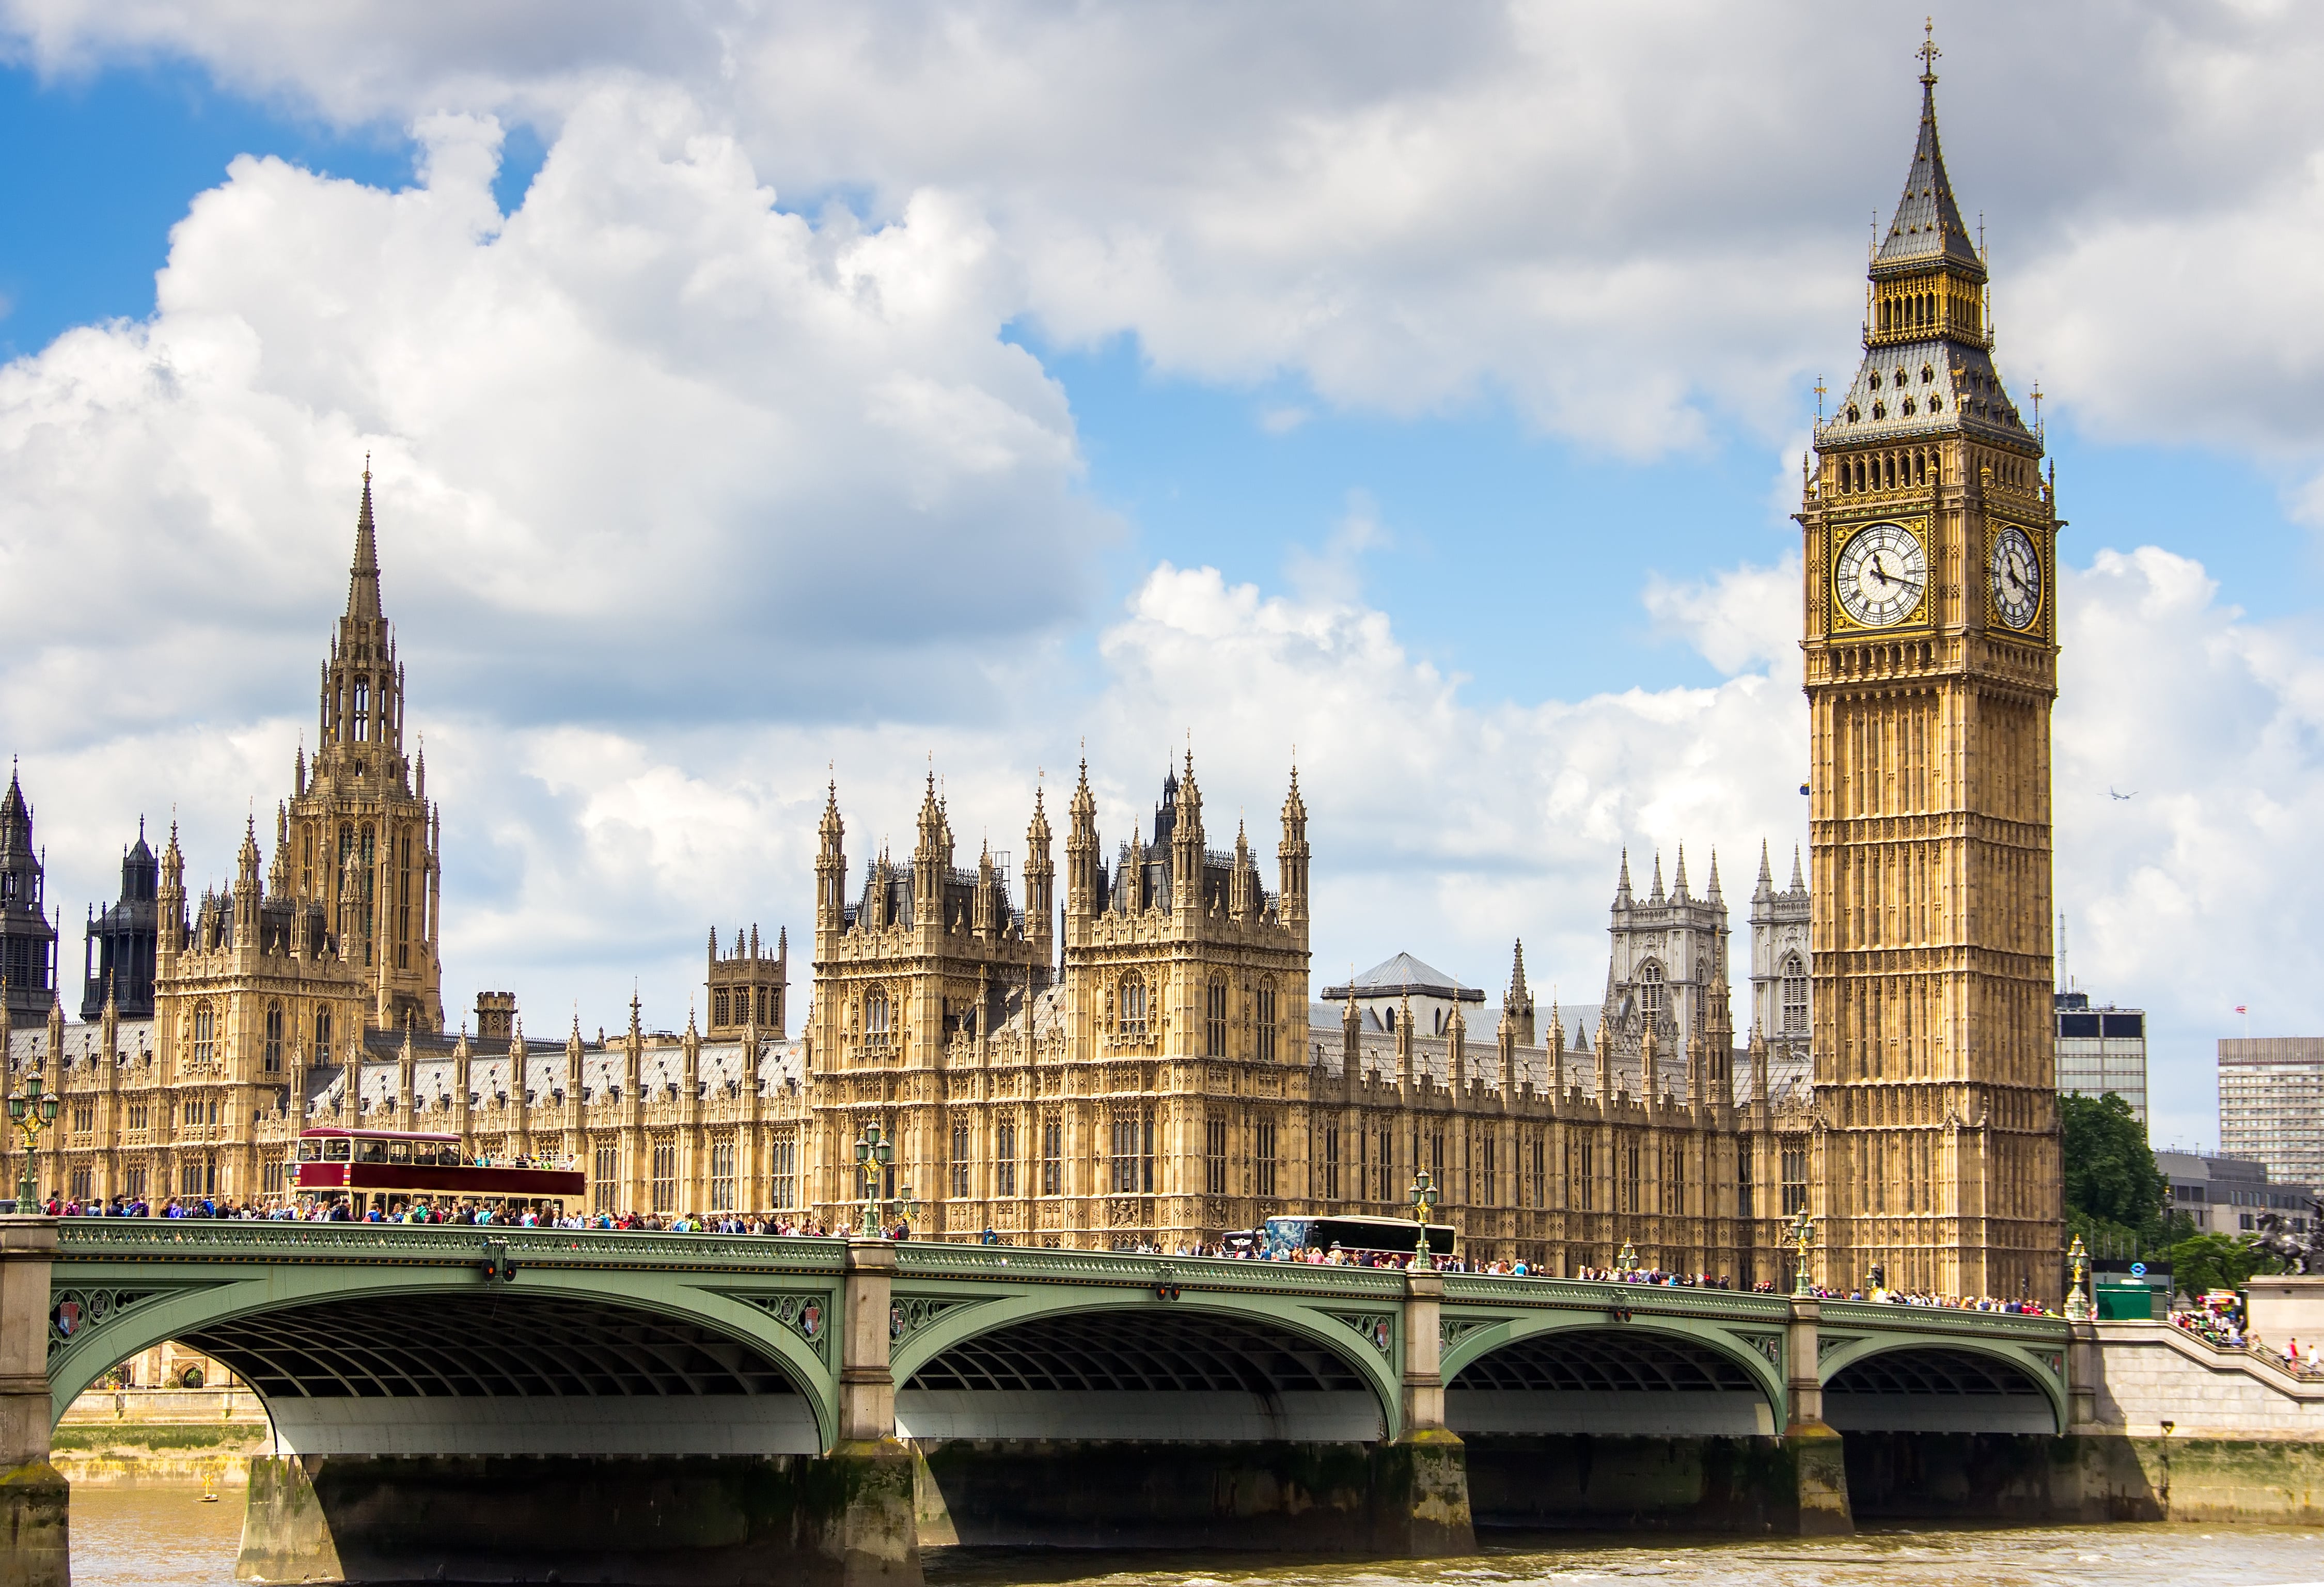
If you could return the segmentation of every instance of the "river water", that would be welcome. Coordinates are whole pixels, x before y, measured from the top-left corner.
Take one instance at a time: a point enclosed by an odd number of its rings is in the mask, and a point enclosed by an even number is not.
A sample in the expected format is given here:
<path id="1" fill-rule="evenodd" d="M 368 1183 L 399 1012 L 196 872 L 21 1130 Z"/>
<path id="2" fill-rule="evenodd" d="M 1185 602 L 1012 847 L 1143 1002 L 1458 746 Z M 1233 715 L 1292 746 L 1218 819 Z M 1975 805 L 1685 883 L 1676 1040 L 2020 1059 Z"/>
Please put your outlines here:
<path id="1" fill-rule="evenodd" d="M 1980 1530 L 1883 1529 L 1848 1539 L 1807 1541 L 1542 1536 L 1492 1538 L 1476 1558 L 1404 1564 L 1287 1564 L 1268 1559 L 1191 1556 L 1165 1564 L 1163 1556 L 1005 1552 L 931 1555 L 927 1563 L 931 1587 L 1015 1587 L 1026 1583 L 1091 1583 L 1104 1587 L 1489 1587 L 1497 1583 L 1655 1582 L 1665 1587 L 2324 1587 L 2324 1529 L 2310 1527 L 2206 1527 L 2155 1524 Z M 242 1493 L 229 1489 L 207 1505 L 192 1489 L 80 1490 L 71 1497 L 75 1587 L 229 1587 L 240 1531 Z"/>

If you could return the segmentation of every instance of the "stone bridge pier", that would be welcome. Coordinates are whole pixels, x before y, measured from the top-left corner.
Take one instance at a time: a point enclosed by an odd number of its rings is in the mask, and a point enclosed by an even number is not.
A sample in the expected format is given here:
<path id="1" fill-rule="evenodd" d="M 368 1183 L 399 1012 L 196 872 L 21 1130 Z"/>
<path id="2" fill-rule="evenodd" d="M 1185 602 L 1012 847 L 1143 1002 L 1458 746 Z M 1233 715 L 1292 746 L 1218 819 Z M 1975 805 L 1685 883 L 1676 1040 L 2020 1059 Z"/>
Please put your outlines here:
<path id="1" fill-rule="evenodd" d="M 52 1220 L 0 1216 L 0 1587 L 67 1587 L 69 1581 L 68 1484 L 50 1462 L 52 1414 L 45 1355 L 52 1259 L 58 1248 L 57 1226 Z"/>

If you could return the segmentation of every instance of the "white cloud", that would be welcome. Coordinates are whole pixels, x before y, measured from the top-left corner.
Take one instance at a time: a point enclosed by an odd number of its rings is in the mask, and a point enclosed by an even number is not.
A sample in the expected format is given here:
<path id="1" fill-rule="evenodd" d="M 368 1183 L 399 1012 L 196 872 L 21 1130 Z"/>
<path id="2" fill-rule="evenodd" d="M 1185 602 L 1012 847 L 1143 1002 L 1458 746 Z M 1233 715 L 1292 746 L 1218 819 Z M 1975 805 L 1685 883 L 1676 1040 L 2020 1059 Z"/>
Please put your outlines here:
<path id="1" fill-rule="evenodd" d="M 56 75 L 157 57 L 191 57 L 229 83 L 337 123 L 403 122 L 447 109 L 528 118 L 558 136 L 609 81 L 669 87 L 784 188 L 847 193 L 893 218 L 936 192 L 987 228 L 1019 310 L 1067 341 L 1134 332 L 1157 368 L 1220 382 L 1296 372 L 1327 401 L 1397 413 L 1430 412 L 1505 393 L 1534 424 L 1600 447 L 1650 456 L 1732 425 L 1772 441 L 1800 421 L 1808 376 L 1833 371 L 1832 309 L 1857 294 L 1862 217 L 1892 203 L 1910 147 L 1918 13 L 1902 5 L 1777 11 L 1690 3 L 1625 9 L 1521 3 L 1463 9 L 1332 6 L 1028 9 L 997 4 L 636 6 L 512 4 L 449 22 L 382 2 L 327 7 L 12 0 L 0 11 L 17 55 Z M 2097 0 L 2037 8 L 1979 0 L 1951 14 L 1941 97 L 1954 178 L 1971 213 L 1992 218 L 2005 370 L 2105 433 L 2324 452 L 2312 387 L 2324 348 L 2311 284 L 2324 132 L 2305 107 L 2324 52 L 2324 14 L 2299 6 L 2119 9 Z"/>
<path id="2" fill-rule="evenodd" d="M 247 158 L 178 226 L 152 320 L 80 328 L 0 372 L 0 565 L 16 587 L 150 592 L 146 621 L 124 626 L 104 602 L 43 602 L 21 613 L 5 660 L 6 725 L 18 743 L 142 726 L 241 706 L 311 646 L 343 581 L 360 458 L 374 452 L 390 603 L 435 660 L 439 700 L 530 715 L 755 717 L 832 710 L 970 710 L 1027 641 L 1087 610 L 1093 553 L 1111 530 L 1078 495 L 1081 460 L 1063 392 L 998 332 L 1014 296 L 988 228 L 951 198 L 929 192 L 874 229 L 839 211 L 819 224 L 779 212 L 737 146 L 674 89 L 603 88 L 576 105 L 523 207 L 503 222 L 488 189 L 500 134 L 492 121 L 450 115 L 420 121 L 421 181 L 393 194 Z"/>

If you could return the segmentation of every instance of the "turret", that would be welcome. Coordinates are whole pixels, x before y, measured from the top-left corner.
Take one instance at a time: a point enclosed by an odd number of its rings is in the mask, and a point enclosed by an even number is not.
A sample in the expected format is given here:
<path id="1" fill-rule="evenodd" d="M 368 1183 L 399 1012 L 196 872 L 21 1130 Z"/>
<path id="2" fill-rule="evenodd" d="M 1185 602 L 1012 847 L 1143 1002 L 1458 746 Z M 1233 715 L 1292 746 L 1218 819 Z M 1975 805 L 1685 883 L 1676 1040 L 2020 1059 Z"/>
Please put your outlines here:
<path id="1" fill-rule="evenodd" d="M 1026 938 L 1038 946 L 1035 957 L 1036 965 L 1046 966 L 1053 960 L 1052 942 L 1056 913 L 1054 862 L 1052 856 L 1052 832 L 1044 809 L 1042 790 L 1037 786 L 1035 807 L 1026 834 L 1026 859 L 1024 868 L 1024 924 Z M 1038 981 L 1032 990 L 1039 991 Z"/>
<path id="2" fill-rule="evenodd" d="M 1305 926 L 1308 918 L 1310 849 L 1306 835 L 1307 815 L 1298 786 L 1296 764 L 1291 770 L 1287 795 L 1282 808 L 1282 838 L 1278 851 L 1279 918 L 1286 925 Z"/>
<path id="3" fill-rule="evenodd" d="M 1070 824 L 1067 843 L 1067 914 L 1085 918 L 1100 911 L 1107 906 L 1099 885 L 1099 836 L 1094 819 L 1094 800 L 1088 783 L 1086 760 L 1081 761 L 1076 789 L 1070 806 Z"/>
<path id="4" fill-rule="evenodd" d="M 1530 1047 L 1536 1041 L 1536 1012 L 1535 1002 L 1526 983 L 1521 938 L 1514 943 L 1511 980 L 1504 998 L 1505 1015 L 1510 1025 L 1516 1044 Z"/>
<path id="5" fill-rule="evenodd" d="M 260 853 L 254 838 L 254 817 L 246 817 L 246 835 L 238 853 L 233 920 L 235 947 L 244 952 L 255 951 L 259 946 L 262 894 L 260 876 Z"/>
<path id="6" fill-rule="evenodd" d="M 931 770 L 918 821 L 918 840 L 914 859 L 915 925 L 939 927 L 948 924 L 944 916 L 945 887 L 952 867 L 953 839 L 945 813 L 936 793 L 934 773 Z"/>
<path id="7" fill-rule="evenodd" d="M 844 846 L 844 823 L 836 804 L 835 778 L 827 786 L 827 801 L 819 826 L 820 843 L 816 866 L 816 926 L 818 932 L 834 932 L 842 928 L 844 919 L 845 859 Z"/>
<path id="8" fill-rule="evenodd" d="M 1205 844 L 1201 811 L 1202 804 L 1189 751 L 1185 753 L 1185 774 L 1176 788 L 1175 816 L 1169 839 L 1174 910 L 1183 917 L 1196 918 L 1206 910 L 1207 901 L 1204 895 Z"/>

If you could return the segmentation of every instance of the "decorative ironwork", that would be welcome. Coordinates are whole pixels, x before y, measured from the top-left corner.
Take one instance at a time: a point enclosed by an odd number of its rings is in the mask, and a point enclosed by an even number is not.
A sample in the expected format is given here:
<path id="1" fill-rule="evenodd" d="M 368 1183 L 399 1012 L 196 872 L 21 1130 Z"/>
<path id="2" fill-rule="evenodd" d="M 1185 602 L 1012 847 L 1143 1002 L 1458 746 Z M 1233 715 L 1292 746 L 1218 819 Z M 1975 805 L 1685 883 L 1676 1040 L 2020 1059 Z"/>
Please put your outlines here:
<path id="1" fill-rule="evenodd" d="M 1474 1334 L 1497 1326 L 1508 1319 L 1500 1318 L 1482 1319 L 1450 1318 L 1440 1315 L 1440 1348 L 1448 1352 L 1463 1341 Z"/>
<path id="2" fill-rule="evenodd" d="M 1784 1335 L 1775 1333 L 1739 1333 L 1737 1336 L 1751 1346 L 1779 1373 L 1784 1370 Z"/>
<path id="3" fill-rule="evenodd" d="M 902 1342 L 943 1317 L 960 1310 L 986 1303 L 980 1299 L 908 1297 L 896 1300 L 890 1306 L 890 1328 L 891 1343 Z"/>
<path id="4" fill-rule="evenodd" d="M 779 1292 L 723 1291 L 727 1296 L 765 1312 L 798 1335 L 820 1360 L 829 1360 L 825 1342 L 831 1331 L 832 1300 L 828 1293 L 820 1291 Z"/>
<path id="5" fill-rule="evenodd" d="M 1392 1315 L 1386 1314 L 1334 1312 L 1326 1315 L 1355 1332 L 1382 1355 L 1390 1354 L 1394 1341 L 1394 1323 Z"/>

